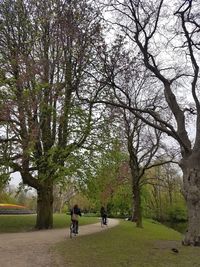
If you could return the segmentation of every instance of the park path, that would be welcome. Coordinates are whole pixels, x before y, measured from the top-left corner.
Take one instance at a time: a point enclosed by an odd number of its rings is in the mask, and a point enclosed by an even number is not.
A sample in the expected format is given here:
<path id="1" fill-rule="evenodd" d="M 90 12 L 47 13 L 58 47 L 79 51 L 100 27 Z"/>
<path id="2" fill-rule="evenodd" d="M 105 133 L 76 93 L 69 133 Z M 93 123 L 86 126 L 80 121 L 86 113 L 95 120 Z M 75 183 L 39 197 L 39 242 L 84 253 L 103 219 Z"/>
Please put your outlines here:
<path id="1" fill-rule="evenodd" d="M 57 229 L 36 231 L 23 233 L 6 233 L 0 234 L 0 266 L 3 267 L 54 267 L 54 256 L 50 249 L 53 245 L 64 240 L 69 237 L 69 227 L 64 229 Z M 81 226 L 79 232 L 80 232 L 79 236 L 91 234 L 97 232 L 104 231 L 115 226 L 120 222 L 116 219 L 109 219 L 109 227 L 101 227 L 99 223 Z"/>

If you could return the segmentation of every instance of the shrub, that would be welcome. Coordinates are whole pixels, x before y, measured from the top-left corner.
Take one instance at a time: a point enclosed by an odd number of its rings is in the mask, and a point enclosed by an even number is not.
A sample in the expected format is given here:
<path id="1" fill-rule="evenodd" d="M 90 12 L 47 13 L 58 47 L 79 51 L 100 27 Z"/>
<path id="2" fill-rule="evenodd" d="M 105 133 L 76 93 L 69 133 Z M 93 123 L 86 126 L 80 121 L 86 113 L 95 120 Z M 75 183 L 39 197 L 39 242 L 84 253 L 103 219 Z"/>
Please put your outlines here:
<path id="1" fill-rule="evenodd" d="M 31 210 L 27 209 L 27 207 L 21 205 L 11 204 L 4 203 L 0 204 L 0 214 L 29 214 L 34 213 Z"/>

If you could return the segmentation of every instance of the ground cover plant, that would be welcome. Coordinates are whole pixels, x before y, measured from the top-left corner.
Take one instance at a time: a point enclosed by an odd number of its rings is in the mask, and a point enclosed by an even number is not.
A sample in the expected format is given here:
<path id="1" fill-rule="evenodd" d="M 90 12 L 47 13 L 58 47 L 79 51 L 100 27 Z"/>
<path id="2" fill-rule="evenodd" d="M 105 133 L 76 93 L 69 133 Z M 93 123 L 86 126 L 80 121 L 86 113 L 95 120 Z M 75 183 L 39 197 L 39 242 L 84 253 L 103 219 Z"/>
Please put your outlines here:
<path id="1" fill-rule="evenodd" d="M 0 204 L 0 214 L 26 214 L 35 213 L 33 212 L 26 207 L 22 205 L 12 204 L 2 203 L 4 204 Z"/>
<path id="2" fill-rule="evenodd" d="M 0 215 L 0 233 L 7 232 L 23 232 L 30 231 L 34 230 L 36 215 L 34 214 L 30 214 L 32 215 Z M 62 228 L 69 227 L 70 221 L 70 217 L 69 215 L 61 214 L 54 214 L 54 228 Z M 83 225 L 98 222 L 98 218 L 82 216 L 81 220 L 80 221 L 80 225 Z"/>
<path id="3" fill-rule="evenodd" d="M 181 245 L 182 235 L 174 230 L 153 221 L 148 221 L 144 220 L 144 229 L 136 228 L 132 222 L 126 221 L 121 222 L 119 226 L 116 227 L 103 232 L 85 236 L 81 236 L 73 240 L 65 240 L 64 242 L 57 244 L 54 248 L 55 252 L 60 254 L 62 257 L 64 262 L 64 266 L 74 267 L 85 266 L 91 266 L 100 267 L 104 266 L 109 267 L 117 266 L 148 267 L 153 267 L 157 266 L 162 267 L 178 267 L 199 266 L 199 262 L 200 248 L 196 247 L 186 247 Z M 178 253 L 172 251 L 173 247 L 177 249 Z"/>

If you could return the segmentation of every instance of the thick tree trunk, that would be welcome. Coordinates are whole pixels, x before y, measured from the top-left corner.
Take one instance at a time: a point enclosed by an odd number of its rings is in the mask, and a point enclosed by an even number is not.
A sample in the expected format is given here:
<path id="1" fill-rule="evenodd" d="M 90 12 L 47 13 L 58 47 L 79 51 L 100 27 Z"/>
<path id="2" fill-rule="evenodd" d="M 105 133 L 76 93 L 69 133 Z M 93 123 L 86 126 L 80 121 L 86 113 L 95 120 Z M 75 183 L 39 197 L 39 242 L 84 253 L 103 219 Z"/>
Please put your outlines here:
<path id="1" fill-rule="evenodd" d="M 48 185 L 44 186 L 37 191 L 38 195 L 37 204 L 37 217 L 35 229 L 51 229 L 53 226 L 53 184 Z"/>
<path id="2" fill-rule="evenodd" d="M 181 165 L 181 166 L 183 173 L 183 191 L 187 206 L 188 212 L 188 226 L 183 242 L 184 245 L 187 245 L 200 246 L 200 157 L 196 155 L 193 153 L 188 159 L 184 160 L 182 160 Z"/>
<path id="3" fill-rule="evenodd" d="M 132 221 L 136 222 L 136 226 L 141 228 L 143 227 L 142 223 L 142 219 L 141 204 L 140 187 L 138 185 L 134 185 L 133 188 L 133 210 Z"/>

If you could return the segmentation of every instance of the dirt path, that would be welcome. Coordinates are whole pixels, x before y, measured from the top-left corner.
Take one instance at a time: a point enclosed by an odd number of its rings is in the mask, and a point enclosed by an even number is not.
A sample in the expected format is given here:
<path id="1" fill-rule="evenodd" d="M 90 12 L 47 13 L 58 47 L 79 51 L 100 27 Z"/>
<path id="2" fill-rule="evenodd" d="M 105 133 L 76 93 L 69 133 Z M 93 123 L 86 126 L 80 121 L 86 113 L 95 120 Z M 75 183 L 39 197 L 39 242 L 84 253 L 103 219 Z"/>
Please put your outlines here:
<path id="1" fill-rule="evenodd" d="M 5 267 L 53 267 L 53 256 L 50 252 L 50 247 L 54 244 L 63 240 L 69 237 L 69 228 L 64 229 L 46 230 L 34 232 L 22 233 L 16 233 L 0 234 L 0 266 Z M 100 223 L 90 225 L 80 226 L 80 236 L 90 234 L 101 231 L 104 231 L 109 228 L 118 225 L 119 221 L 115 219 L 109 219 L 109 227 L 100 228 Z"/>

